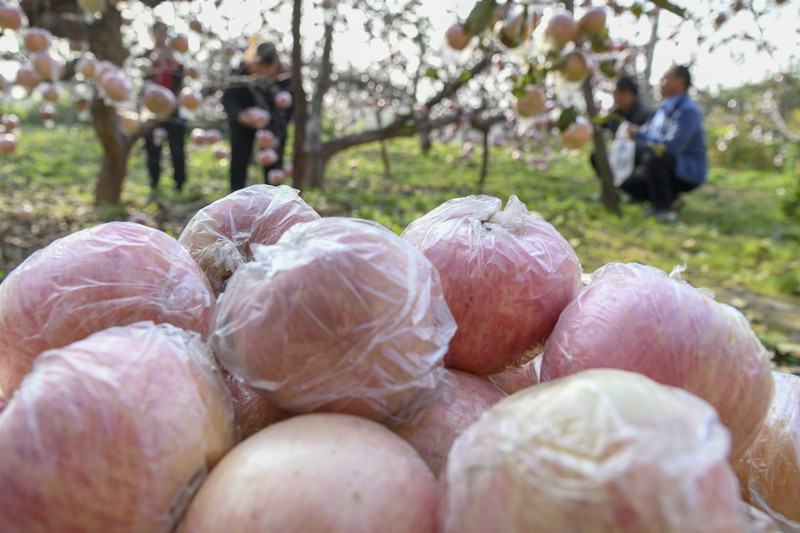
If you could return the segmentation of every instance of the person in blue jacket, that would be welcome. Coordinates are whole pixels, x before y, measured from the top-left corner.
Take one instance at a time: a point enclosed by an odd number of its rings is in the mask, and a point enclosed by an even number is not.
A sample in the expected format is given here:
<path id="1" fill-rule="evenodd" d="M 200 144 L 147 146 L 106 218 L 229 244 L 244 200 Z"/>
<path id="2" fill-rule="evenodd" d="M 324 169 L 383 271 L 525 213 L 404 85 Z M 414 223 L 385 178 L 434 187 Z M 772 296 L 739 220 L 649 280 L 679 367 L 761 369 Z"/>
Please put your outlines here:
<path id="1" fill-rule="evenodd" d="M 673 221 L 677 219 L 677 211 L 683 203 L 680 194 L 696 188 L 705 182 L 708 170 L 707 149 L 702 115 L 696 103 L 691 100 L 687 92 L 691 84 L 691 74 L 686 66 L 676 65 L 669 68 L 661 79 L 660 88 L 662 103 L 648 121 L 640 127 L 630 126 L 630 136 L 636 140 L 637 159 L 638 163 L 631 177 L 621 185 L 621 189 L 630 194 L 633 200 L 647 201 L 652 205 L 644 213 L 663 221 Z"/>

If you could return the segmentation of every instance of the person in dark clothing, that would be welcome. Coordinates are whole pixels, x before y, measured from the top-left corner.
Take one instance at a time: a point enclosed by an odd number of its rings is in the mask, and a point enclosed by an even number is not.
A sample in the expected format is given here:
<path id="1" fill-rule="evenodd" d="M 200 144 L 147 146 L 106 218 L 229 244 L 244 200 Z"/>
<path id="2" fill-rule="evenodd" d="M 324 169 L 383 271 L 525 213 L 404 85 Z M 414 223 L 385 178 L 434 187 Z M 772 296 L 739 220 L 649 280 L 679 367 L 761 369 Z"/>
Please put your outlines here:
<path id="1" fill-rule="evenodd" d="M 634 77 L 627 75 L 623 75 L 617 80 L 613 94 L 614 102 L 614 107 L 606 119 L 600 126 L 615 135 L 623 121 L 639 126 L 643 125 L 651 115 L 652 111 L 638 98 L 638 83 Z M 597 168 L 596 157 L 596 153 L 592 152 L 590 156 L 591 163 L 595 171 L 599 175 Z"/>
<path id="2" fill-rule="evenodd" d="M 662 77 L 660 87 L 662 102 L 653 116 L 642 127 L 630 126 L 628 135 L 636 141 L 637 165 L 631 177 L 622 184 L 621 188 L 635 198 L 639 198 L 652 203 L 645 213 L 661 221 L 673 221 L 677 219 L 677 211 L 683 203 L 680 193 L 695 189 L 705 182 L 708 170 L 707 149 L 702 113 L 696 103 L 692 101 L 687 92 L 692 83 L 688 67 L 677 65 L 670 68 Z"/>
<path id="3" fill-rule="evenodd" d="M 234 72 L 222 97 L 222 102 L 228 121 L 231 149 L 230 180 L 231 192 L 245 187 L 248 167 L 253 155 L 253 147 L 258 129 L 266 129 L 272 132 L 278 143 L 274 148 L 277 158 L 273 163 L 263 165 L 265 183 L 269 183 L 268 177 L 271 170 L 282 169 L 288 126 L 293 110 L 291 95 L 292 81 L 280 59 L 275 45 L 271 43 L 257 44 L 252 40 L 243 57 L 243 62 Z M 266 110 L 270 116 L 267 124 L 263 124 L 263 113 L 259 114 L 258 110 Z"/>
<path id="4" fill-rule="evenodd" d="M 178 191 L 182 190 L 186 178 L 185 169 L 185 125 L 176 108 L 172 115 L 162 122 L 145 137 L 145 148 L 147 156 L 147 165 L 151 188 L 156 189 L 160 180 L 161 170 L 161 156 L 163 144 L 160 139 L 156 139 L 155 130 L 160 127 L 165 130 L 170 152 L 174 175 L 175 187 Z M 151 28 L 155 44 L 154 48 L 146 52 L 145 57 L 150 61 L 150 67 L 145 79 L 170 89 L 177 97 L 182 87 L 184 75 L 183 67 L 174 56 L 167 43 L 168 27 L 164 22 L 156 21 Z"/>

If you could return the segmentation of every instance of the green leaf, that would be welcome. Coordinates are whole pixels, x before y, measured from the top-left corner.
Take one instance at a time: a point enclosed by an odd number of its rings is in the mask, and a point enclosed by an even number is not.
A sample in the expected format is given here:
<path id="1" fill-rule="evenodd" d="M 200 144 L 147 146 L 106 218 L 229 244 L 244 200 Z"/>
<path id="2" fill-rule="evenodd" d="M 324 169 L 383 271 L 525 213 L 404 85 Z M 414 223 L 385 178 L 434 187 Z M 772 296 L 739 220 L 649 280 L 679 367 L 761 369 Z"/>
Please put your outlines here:
<path id="1" fill-rule="evenodd" d="M 496 0 L 479 0 L 475 5 L 469 14 L 463 25 L 464 32 L 469 36 L 474 36 L 482 32 L 490 26 L 493 16 L 493 12 L 497 5 Z"/>
<path id="2" fill-rule="evenodd" d="M 473 78 L 473 74 L 472 72 L 467 70 L 468 71 L 464 71 L 459 75 L 458 80 L 459 82 L 464 83 L 468 81 Z"/>
<path id="3" fill-rule="evenodd" d="M 427 78 L 428 77 L 434 79 L 438 79 L 439 77 L 438 71 L 436 68 L 430 67 L 426 70 L 425 74 Z"/>
<path id="4" fill-rule="evenodd" d="M 564 109 L 561 113 L 558 119 L 557 124 L 558 129 L 562 132 L 571 124 L 577 120 L 578 114 L 577 110 L 573 105 Z"/>
<path id="5" fill-rule="evenodd" d="M 668 0 L 650 0 L 653 4 L 660 8 L 664 9 L 673 13 L 681 17 L 682 18 L 686 18 L 685 9 L 681 7 L 674 4 Z"/>

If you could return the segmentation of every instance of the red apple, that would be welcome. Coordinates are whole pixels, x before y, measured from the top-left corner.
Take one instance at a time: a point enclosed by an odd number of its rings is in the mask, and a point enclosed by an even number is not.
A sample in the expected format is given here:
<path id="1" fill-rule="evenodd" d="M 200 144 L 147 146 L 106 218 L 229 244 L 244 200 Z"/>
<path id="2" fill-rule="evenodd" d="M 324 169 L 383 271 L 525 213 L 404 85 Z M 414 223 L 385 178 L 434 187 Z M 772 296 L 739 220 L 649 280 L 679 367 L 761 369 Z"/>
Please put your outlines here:
<path id="1" fill-rule="evenodd" d="M 260 129 L 256 131 L 256 140 L 259 146 L 262 150 L 273 149 L 278 145 L 278 139 L 272 131 L 265 129 Z"/>
<path id="2" fill-rule="evenodd" d="M 705 293 L 657 268 L 633 263 L 628 264 L 610 263 L 593 273 L 590 282 L 563 312 L 545 347 L 540 375 L 542 382 L 556 379 L 591 368 L 615 368 L 638 372 L 664 384 L 682 388 L 707 401 L 716 408 L 722 421 L 731 432 L 733 457 L 739 456 L 755 437 L 767 414 L 773 389 L 769 355 L 743 315 L 733 307 L 719 303 Z"/>
<path id="3" fill-rule="evenodd" d="M 144 88 L 142 95 L 144 104 L 147 109 L 158 116 L 165 116 L 169 115 L 175 110 L 177 103 L 175 94 L 169 89 L 163 86 L 153 83 L 147 83 Z"/>
<path id="4" fill-rule="evenodd" d="M 308 414 L 273 424 L 236 446 L 211 473 L 192 501 L 179 530 L 183 533 L 200 533 L 220 531 L 331 532 L 436 533 L 437 482 L 434 476 L 411 446 L 380 424 L 358 417 L 339 414 Z"/>
<path id="5" fill-rule="evenodd" d="M 120 126 L 123 132 L 129 134 L 133 134 L 137 132 L 141 124 L 138 115 L 139 114 L 131 113 L 129 114 L 125 114 L 120 117 Z"/>
<path id="6" fill-rule="evenodd" d="M 0 135 L 0 152 L 7 153 L 12 153 L 16 151 L 17 147 L 17 141 L 16 137 L 13 133 L 9 132 L 2 132 Z"/>
<path id="7" fill-rule="evenodd" d="M 455 50 L 463 50 L 471 43 L 471 37 L 465 33 L 462 23 L 457 23 L 450 26 L 445 32 L 445 36 L 448 46 Z"/>
<path id="8" fill-rule="evenodd" d="M 545 106 L 546 98 L 543 90 L 537 87 L 529 87 L 523 96 L 517 100 L 516 105 L 517 113 L 523 117 L 529 117 L 541 114 L 544 110 Z"/>
<path id="9" fill-rule="evenodd" d="M 21 65 L 18 69 L 16 75 L 15 83 L 29 90 L 35 89 L 43 80 L 42 78 L 31 65 Z"/>
<path id="10" fill-rule="evenodd" d="M 186 87 L 180 92 L 179 99 L 180 105 L 189 110 L 196 110 L 200 105 L 202 101 L 202 95 L 198 92 Z"/>
<path id="11" fill-rule="evenodd" d="M 199 20 L 195 18 L 191 18 L 189 21 L 189 28 L 193 31 L 194 31 L 198 33 L 202 33 L 203 32 L 203 28 L 202 24 Z"/>
<path id="12" fill-rule="evenodd" d="M 39 86 L 42 96 L 47 102 L 56 102 L 59 100 L 60 96 L 58 89 L 53 85 L 49 83 L 45 82 Z"/>
<path id="13" fill-rule="evenodd" d="M 564 12 L 560 12 L 552 15 L 547 22 L 544 31 L 545 40 L 555 49 L 561 49 L 568 43 L 576 38 L 578 34 L 578 25 L 571 14 Z"/>
<path id="14" fill-rule="evenodd" d="M 211 128 L 206 131 L 206 142 L 209 144 L 213 144 L 221 142 L 223 138 L 223 134 L 220 130 Z"/>
<path id="15" fill-rule="evenodd" d="M 581 82 L 589 75 L 590 71 L 588 61 L 582 52 L 574 50 L 565 55 L 563 59 L 563 63 L 560 69 L 561 73 L 567 81 L 576 83 Z"/>
<path id="16" fill-rule="evenodd" d="M 505 366 L 540 350 L 555 324 L 562 310 L 578 292 L 580 286 L 581 266 L 575 251 L 551 224 L 531 214 L 517 196 L 511 196 L 504 211 L 498 198 L 486 196 L 472 196 L 450 200 L 410 224 L 401 236 L 424 253 L 441 274 L 445 298 L 458 325 L 458 329 L 450 344 L 445 362 L 447 366 L 485 375 L 501 371 Z"/>
<path id="17" fill-rule="evenodd" d="M 441 533 L 465 533 L 494 531 L 655 532 L 743 531 L 739 509 L 741 501 L 738 484 L 728 461 L 730 438 L 712 406 L 681 389 L 665 386 L 637 373 L 598 368 L 512 394 L 488 409 L 456 439 L 448 457 L 441 513 Z"/>
<path id="18" fill-rule="evenodd" d="M 433 265 L 413 247 L 379 223 L 359 219 L 328 217 L 292 226 L 272 245 L 251 245 L 255 260 L 238 266 L 218 300 L 210 340 L 221 363 L 246 384 L 256 389 L 270 402 L 291 412 L 327 411 L 354 414 L 376 420 L 408 421 L 433 398 L 438 387 L 451 385 L 442 363 L 447 344 L 456 327 L 442 294 L 439 277 Z"/>
<path id="19" fill-rule="evenodd" d="M 86 58 L 82 58 L 78 60 L 76 66 L 76 70 L 86 79 L 92 79 L 94 76 L 95 65 L 95 61 Z"/>
<path id="20" fill-rule="evenodd" d="M 281 91 L 276 94 L 274 99 L 276 107 L 283 109 L 288 109 L 292 104 L 292 95 L 287 91 Z"/>
<path id="21" fill-rule="evenodd" d="M 260 164 L 265 166 L 269 166 L 273 164 L 278 160 L 278 156 L 275 150 L 271 149 L 261 150 L 256 154 L 256 159 Z"/>
<path id="22" fill-rule="evenodd" d="M 560 139 L 562 144 L 565 148 L 574 150 L 579 149 L 588 143 L 592 136 L 592 129 L 590 125 L 582 121 L 577 121 L 570 124 L 564 131 L 560 133 Z"/>
<path id="23" fill-rule="evenodd" d="M 0 5 L 0 28 L 14 31 L 18 30 L 22 27 L 23 19 L 23 10 L 17 5 L 13 4 L 10 2 L 2 2 Z"/>
<path id="24" fill-rule="evenodd" d="M 269 124 L 271 117 L 269 111 L 258 107 L 251 107 L 240 112 L 238 119 L 240 123 L 246 126 L 257 129 L 264 128 Z"/>
<path id="25" fill-rule="evenodd" d="M 455 439 L 485 411 L 507 395 L 485 378 L 457 370 L 447 370 L 453 377 L 457 386 L 454 394 L 444 390 L 429 407 L 425 409 L 419 418 L 412 422 L 389 427 L 396 433 L 412 445 L 425 461 L 435 475 L 438 476 L 446 463 L 448 453 Z"/>
<path id="26" fill-rule="evenodd" d="M 43 352 L 0 417 L 0 513 L 4 531 L 98 532 L 103 531 L 135 532 L 172 530 L 192 494 L 207 473 L 235 443 L 236 436 L 231 398 L 208 348 L 197 335 L 169 325 L 141 322 L 127 326 L 110 328 L 63 347 Z"/>
<path id="27" fill-rule="evenodd" d="M 28 51 L 33 53 L 45 51 L 49 48 L 51 39 L 51 33 L 47 30 L 41 28 L 33 27 L 27 29 L 24 33 L 23 40 L 24 44 Z"/>
<path id="28" fill-rule="evenodd" d="M 97 331 L 116 325 L 122 325 L 141 320 L 170 323 L 185 329 L 207 334 L 214 303 L 214 295 L 201 269 L 175 239 L 163 232 L 138 224 L 126 222 L 110 222 L 78 231 L 55 241 L 31 255 L 9 274 L 0 285 L 0 403 L 9 398 L 31 366 L 35 357 L 44 350 L 63 346 Z"/>
<path id="29" fill-rule="evenodd" d="M 20 126 L 21 122 L 18 116 L 14 114 L 10 114 L 2 117 L 2 121 L 1 119 L 0 122 L 7 132 L 12 132 Z"/>
<path id="30" fill-rule="evenodd" d="M 172 38 L 170 42 L 170 48 L 175 51 L 179 53 L 187 53 L 189 49 L 189 40 L 187 35 L 183 34 L 179 34 Z"/>
<path id="31" fill-rule="evenodd" d="M 205 130 L 201 128 L 193 128 L 190 133 L 190 140 L 195 143 L 199 145 L 207 144 L 207 138 Z"/>
<path id="32" fill-rule="evenodd" d="M 44 123 L 49 121 L 53 121 L 56 117 L 55 108 L 49 104 L 44 105 L 40 106 L 37 112 L 39 120 Z"/>
<path id="33" fill-rule="evenodd" d="M 117 102 L 122 102 L 131 100 L 135 95 L 134 86 L 130 79 L 123 73 L 115 69 L 105 71 L 100 79 L 100 84 L 106 96 L 110 99 Z M 98 74 L 96 69 L 95 74 Z"/>
<path id="34" fill-rule="evenodd" d="M 284 183 L 286 179 L 286 173 L 281 169 L 271 169 L 268 173 L 267 180 L 270 185 L 280 185 Z"/>
<path id="35" fill-rule="evenodd" d="M 202 268 L 216 294 L 223 292 L 227 280 L 239 266 L 252 260 L 251 244 L 274 244 L 286 230 L 295 224 L 320 219 L 319 214 L 300 197 L 298 191 L 287 186 L 275 187 L 268 185 L 252 185 L 219 199 L 197 212 L 187 224 L 178 238 L 179 242 Z"/>
<path id="36" fill-rule="evenodd" d="M 581 34 L 590 36 L 597 35 L 602 35 L 606 29 L 606 17 L 605 10 L 599 6 L 588 10 L 578 19 L 578 29 Z"/>
<path id="37" fill-rule="evenodd" d="M 800 437 L 800 377 L 773 370 L 773 377 L 775 384 L 775 394 L 764 424 L 753 442 L 739 459 L 733 463 L 743 489 L 744 499 L 751 504 L 765 512 L 782 526 L 782 531 L 800 531 Z"/>

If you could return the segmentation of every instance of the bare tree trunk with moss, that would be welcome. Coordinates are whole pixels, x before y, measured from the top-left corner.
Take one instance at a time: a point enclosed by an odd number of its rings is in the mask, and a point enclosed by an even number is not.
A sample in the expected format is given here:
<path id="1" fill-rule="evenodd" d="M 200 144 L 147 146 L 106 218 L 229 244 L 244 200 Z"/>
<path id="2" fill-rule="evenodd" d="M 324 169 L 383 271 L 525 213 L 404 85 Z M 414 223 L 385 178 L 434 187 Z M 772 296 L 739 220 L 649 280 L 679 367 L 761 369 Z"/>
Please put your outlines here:
<path id="1" fill-rule="evenodd" d="M 294 0 L 293 4 L 292 27 L 293 46 L 292 51 L 292 87 L 294 103 L 294 111 L 293 115 L 294 127 L 293 150 L 293 174 L 292 185 L 299 190 L 304 189 L 306 172 L 308 161 L 308 154 L 305 149 L 306 135 L 306 126 L 308 119 L 308 107 L 305 90 L 302 81 L 302 39 L 300 31 L 302 16 L 302 0 Z"/>
<path id="2" fill-rule="evenodd" d="M 305 174 L 305 181 L 309 187 L 319 189 L 323 187 L 324 179 L 324 171 L 327 158 L 322 155 L 323 150 L 322 131 L 322 117 L 324 97 L 330 87 L 332 70 L 331 57 L 335 16 L 326 20 L 323 39 L 323 49 L 313 95 L 311 100 L 310 113 L 308 118 L 304 148 L 308 156 L 308 162 Z"/>
<path id="3" fill-rule="evenodd" d="M 595 120 L 598 114 L 594 101 L 593 89 L 591 83 L 591 77 L 587 77 L 583 84 L 583 93 L 587 111 L 592 125 L 593 141 L 595 152 L 595 160 L 601 184 L 601 201 L 604 207 L 609 211 L 617 215 L 621 214 L 619 203 L 619 198 L 613 182 L 613 175 L 608 161 L 606 144 L 601 129 L 597 124 Z"/>

